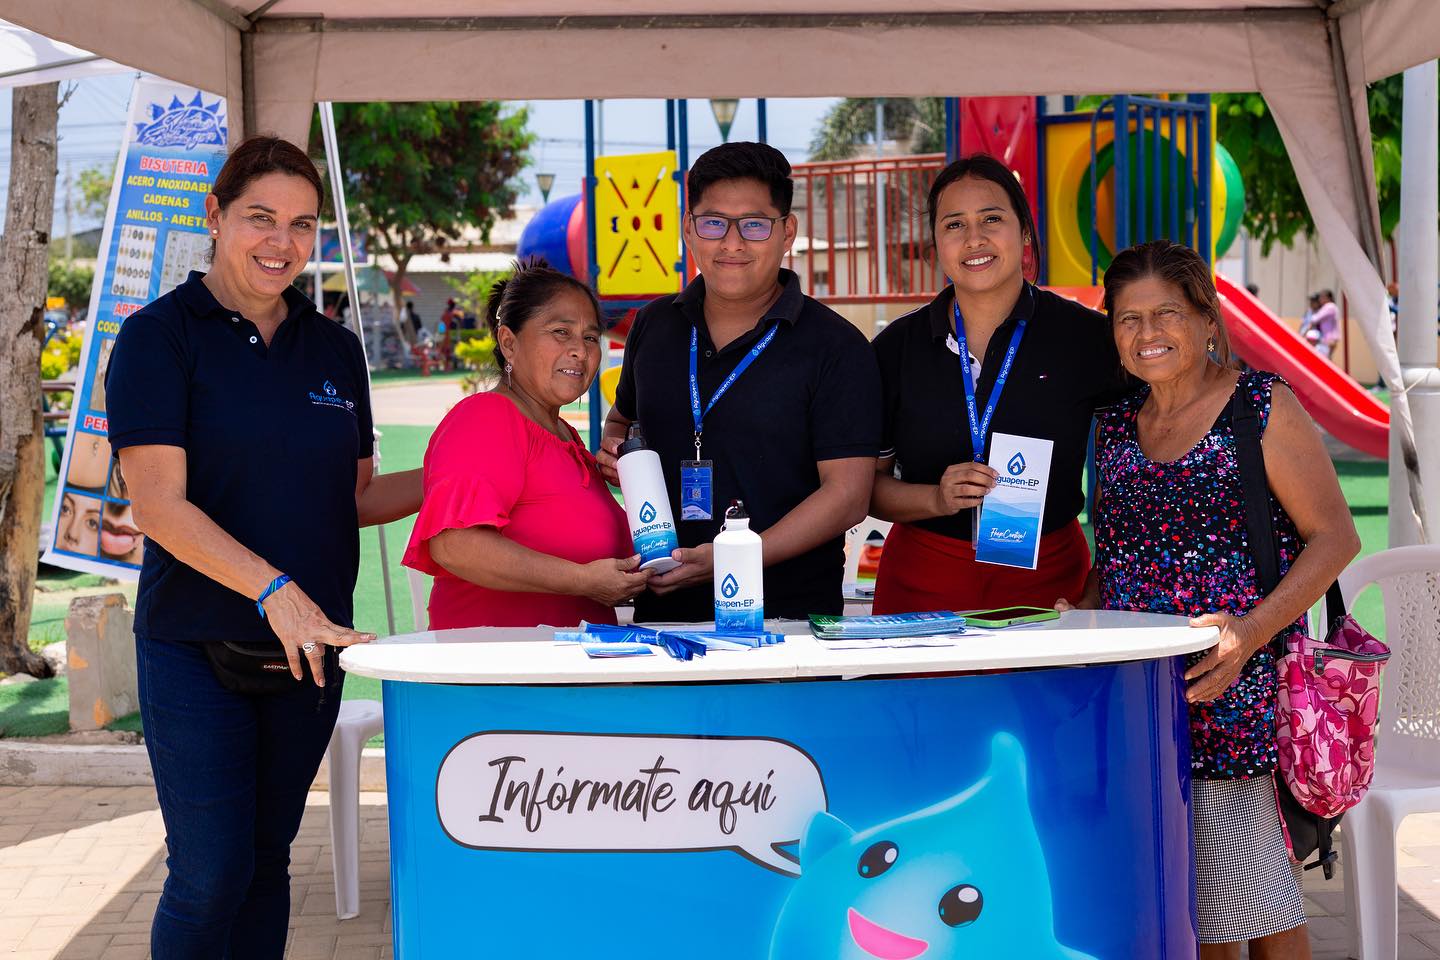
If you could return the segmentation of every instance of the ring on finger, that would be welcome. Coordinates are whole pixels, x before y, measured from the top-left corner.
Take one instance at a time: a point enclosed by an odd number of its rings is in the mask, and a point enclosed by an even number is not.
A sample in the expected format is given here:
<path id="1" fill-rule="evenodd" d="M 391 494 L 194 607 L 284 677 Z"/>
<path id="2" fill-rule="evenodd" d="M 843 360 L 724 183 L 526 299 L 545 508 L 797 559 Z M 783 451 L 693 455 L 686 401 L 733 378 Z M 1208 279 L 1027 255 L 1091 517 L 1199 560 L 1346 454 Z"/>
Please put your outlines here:
<path id="1" fill-rule="evenodd" d="M 317 648 L 317 643 L 313 641 L 307 641 L 301 645 L 301 650 L 307 655 L 313 652 Z"/>

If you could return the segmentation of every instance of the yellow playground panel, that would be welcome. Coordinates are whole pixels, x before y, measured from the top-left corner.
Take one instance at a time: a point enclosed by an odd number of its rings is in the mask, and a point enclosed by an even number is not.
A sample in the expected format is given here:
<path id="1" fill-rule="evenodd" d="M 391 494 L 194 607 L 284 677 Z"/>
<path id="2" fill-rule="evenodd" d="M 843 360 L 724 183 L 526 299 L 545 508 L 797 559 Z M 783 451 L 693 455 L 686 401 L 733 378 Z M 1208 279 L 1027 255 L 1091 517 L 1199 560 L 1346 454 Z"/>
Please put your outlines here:
<path id="1" fill-rule="evenodd" d="M 1092 175 L 1100 182 L 1095 193 L 1098 273 L 1103 274 L 1115 250 L 1114 124 L 1105 119 L 1093 126 L 1095 160 L 1092 173 L 1092 125 L 1087 118 L 1048 126 L 1044 137 L 1047 222 L 1045 232 L 1049 284 L 1065 286 L 1087 286 L 1092 283 L 1090 246 Z M 1201 188 L 1196 179 L 1186 123 L 1170 124 L 1147 117 L 1144 123 L 1145 149 L 1140 149 L 1139 122 L 1132 118 L 1129 128 L 1131 223 L 1145 212 L 1154 217 L 1154 191 L 1162 192 L 1158 213 L 1162 225 L 1183 217 L 1184 178 L 1189 176 L 1192 195 Z M 1223 256 L 1238 232 L 1244 201 L 1243 186 L 1235 162 L 1211 134 L 1209 179 L 1210 235 L 1214 246 L 1212 262 Z M 1158 166 L 1153 147 L 1158 125 L 1160 145 Z M 1171 139 L 1181 156 L 1172 169 Z M 1146 192 L 1143 199 L 1139 192 L 1143 164 Z M 1166 233 L 1164 226 L 1150 235 Z"/>
<path id="2" fill-rule="evenodd" d="M 674 150 L 654 153 L 605 156 L 595 158 L 595 207 L 596 261 L 599 267 L 598 292 L 603 296 L 645 297 L 678 292 L 682 283 L 679 268 L 680 231 L 679 216 L 679 184 L 674 175 L 678 162 Z"/>

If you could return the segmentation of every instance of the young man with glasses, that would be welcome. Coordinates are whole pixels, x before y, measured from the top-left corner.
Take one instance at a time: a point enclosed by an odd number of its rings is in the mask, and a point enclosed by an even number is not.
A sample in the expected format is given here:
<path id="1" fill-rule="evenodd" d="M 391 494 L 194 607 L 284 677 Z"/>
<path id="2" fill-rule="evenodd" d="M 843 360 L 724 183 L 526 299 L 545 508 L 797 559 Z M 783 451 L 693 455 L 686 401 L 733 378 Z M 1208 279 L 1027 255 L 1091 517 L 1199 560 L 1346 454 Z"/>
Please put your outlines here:
<path id="1" fill-rule="evenodd" d="M 866 516 L 880 436 L 880 383 L 873 351 L 857 327 L 802 292 L 797 274 L 780 266 L 797 236 L 790 165 L 777 149 L 758 143 L 730 143 L 705 152 L 688 173 L 684 238 L 701 274 L 679 294 L 656 299 L 640 311 L 629 336 L 615 404 L 607 420 L 599 462 L 606 477 L 614 484 L 617 449 L 631 421 L 640 421 L 648 444 L 660 456 L 679 533 L 678 568 L 655 577 L 635 605 L 636 622 L 703 621 L 713 617 L 712 541 L 732 500 L 741 499 L 764 544 L 766 616 L 797 617 L 842 611 L 843 533 Z"/>

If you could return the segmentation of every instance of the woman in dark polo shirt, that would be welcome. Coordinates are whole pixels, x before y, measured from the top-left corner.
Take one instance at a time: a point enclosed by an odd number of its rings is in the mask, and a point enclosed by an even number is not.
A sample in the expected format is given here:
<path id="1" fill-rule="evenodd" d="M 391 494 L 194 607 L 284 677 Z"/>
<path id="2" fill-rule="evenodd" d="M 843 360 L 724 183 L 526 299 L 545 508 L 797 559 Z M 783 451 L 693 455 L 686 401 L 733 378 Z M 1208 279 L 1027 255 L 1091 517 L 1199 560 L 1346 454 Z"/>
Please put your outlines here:
<path id="1" fill-rule="evenodd" d="M 1084 504 L 1081 481 L 1094 411 L 1123 394 L 1123 375 L 1104 316 L 1032 285 L 1039 245 L 1029 206 L 1019 182 L 1000 161 L 980 153 L 954 162 L 939 174 L 929 193 L 928 215 L 938 262 L 953 283 L 926 306 L 894 321 L 874 339 L 884 392 L 884 441 L 871 503 L 872 515 L 896 522 L 885 544 L 877 577 L 875 613 L 995 608 L 1020 604 L 1049 606 L 1057 596 L 1076 598 L 1083 592 L 1090 565 L 1089 549 L 1077 518 Z M 1051 440 L 1053 449 L 1036 570 L 977 563 L 972 542 L 978 507 L 995 484 L 996 471 L 985 463 L 990 437 L 997 432 Z M 974 397 L 974 427 L 966 406 L 969 390 Z M 995 383 L 1006 366 L 1009 373 L 998 392 Z"/>
<path id="2" fill-rule="evenodd" d="M 214 261 L 208 274 L 191 273 L 186 282 L 123 321 L 107 377 L 110 442 L 119 456 L 145 546 L 135 619 L 141 716 L 167 835 L 168 873 L 152 925 L 151 954 L 158 960 L 282 958 L 289 914 L 289 848 L 334 724 L 343 685 L 336 648 L 373 638 L 351 629 L 360 525 L 383 523 L 416 511 L 420 500 L 419 470 L 375 477 L 367 374 L 359 342 L 289 285 L 311 257 L 322 199 L 320 176 L 300 148 L 277 138 L 255 137 L 240 144 L 223 165 L 206 204 Z M 256 675 L 253 657 L 234 658 L 235 645 L 284 655 L 290 671 Z"/>

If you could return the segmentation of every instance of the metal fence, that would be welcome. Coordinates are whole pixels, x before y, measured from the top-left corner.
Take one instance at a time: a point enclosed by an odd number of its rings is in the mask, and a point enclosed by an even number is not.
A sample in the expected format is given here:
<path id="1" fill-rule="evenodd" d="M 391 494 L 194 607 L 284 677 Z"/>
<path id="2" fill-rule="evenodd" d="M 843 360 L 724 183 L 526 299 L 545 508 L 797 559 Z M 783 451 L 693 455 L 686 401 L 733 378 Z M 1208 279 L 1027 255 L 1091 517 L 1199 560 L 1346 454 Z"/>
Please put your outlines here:
<path id="1" fill-rule="evenodd" d="M 796 271 L 807 293 L 830 304 L 870 304 L 926 300 L 936 294 L 944 279 L 930 255 L 930 231 L 924 214 L 929 188 L 947 160 L 943 153 L 805 163 L 794 166 L 795 195 L 793 210 L 798 220 L 798 236 L 785 265 Z"/>

